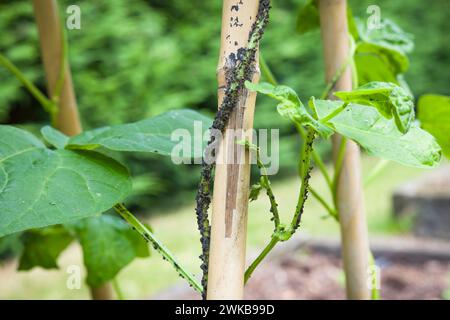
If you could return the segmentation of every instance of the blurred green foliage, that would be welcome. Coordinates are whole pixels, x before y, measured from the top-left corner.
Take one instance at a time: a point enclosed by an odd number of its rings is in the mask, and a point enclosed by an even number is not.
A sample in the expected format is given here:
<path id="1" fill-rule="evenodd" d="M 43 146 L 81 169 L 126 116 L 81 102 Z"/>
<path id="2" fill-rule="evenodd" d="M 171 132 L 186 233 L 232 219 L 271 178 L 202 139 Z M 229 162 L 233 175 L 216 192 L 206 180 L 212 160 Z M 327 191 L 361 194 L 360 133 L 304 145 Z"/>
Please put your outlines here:
<path id="1" fill-rule="evenodd" d="M 83 124 L 86 129 L 107 125 L 134 121 L 175 108 L 195 108 L 211 114 L 217 109 L 215 76 L 220 40 L 221 1 L 185 0 L 113 0 L 79 1 L 59 0 L 60 10 L 62 18 L 67 16 L 65 9 L 68 5 L 77 4 L 81 9 L 81 30 L 68 30 L 71 69 Z M 366 8 L 372 4 L 380 5 L 382 18 L 391 18 L 406 31 L 415 35 L 416 49 L 411 55 L 411 68 L 405 76 L 416 96 L 428 92 L 448 94 L 450 44 L 447 26 L 448 0 L 423 1 L 351 0 L 350 4 L 356 16 L 367 17 Z M 261 51 L 279 82 L 296 89 L 302 99 L 319 95 L 324 86 L 320 32 L 316 31 L 305 35 L 299 35 L 296 30 L 298 8 L 305 0 L 274 0 L 270 23 L 262 42 Z M 39 47 L 30 0 L 1 0 L 0 5 L 0 51 L 15 63 L 40 88 L 45 88 L 45 81 L 40 59 Z M 198 180 L 198 168 L 193 166 L 174 166 L 169 159 L 145 155 L 128 155 L 123 158 L 132 168 L 133 174 L 139 177 L 136 186 L 138 192 L 132 201 L 146 207 L 166 201 L 173 203 L 182 197 L 173 197 L 175 193 L 192 190 Z M 45 124 L 48 120 L 37 104 L 11 75 L 0 69 L 0 123 Z M 273 102 L 264 97 L 259 97 L 255 121 L 255 127 L 279 128 L 282 139 L 280 149 L 282 173 L 294 170 L 298 149 L 294 127 L 278 116 Z"/>

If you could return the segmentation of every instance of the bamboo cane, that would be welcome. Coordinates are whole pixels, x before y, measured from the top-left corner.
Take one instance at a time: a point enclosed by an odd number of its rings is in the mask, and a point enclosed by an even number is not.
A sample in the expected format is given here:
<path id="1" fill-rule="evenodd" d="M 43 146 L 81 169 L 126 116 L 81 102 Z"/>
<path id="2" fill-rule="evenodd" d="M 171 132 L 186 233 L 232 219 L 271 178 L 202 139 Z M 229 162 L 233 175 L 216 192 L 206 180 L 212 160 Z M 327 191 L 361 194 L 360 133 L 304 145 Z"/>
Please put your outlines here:
<path id="1" fill-rule="evenodd" d="M 44 66 L 47 84 L 49 98 L 54 96 L 61 73 L 61 64 L 64 63 L 62 53 L 63 47 L 63 38 L 57 4 L 56 0 L 33 0 L 34 14 L 38 29 L 41 47 L 41 53 Z M 82 131 L 70 70 L 68 63 L 65 63 L 64 77 L 58 101 L 58 112 L 56 122 L 56 127 L 64 133 L 70 136 L 78 134 Z M 110 283 L 97 288 L 90 288 L 92 299 L 97 300 L 108 300 L 112 299 L 112 289 Z"/>
<path id="2" fill-rule="evenodd" d="M 33 0 L 34 13 L 38 29 L 41 46 L 41 52 L 46 76 L 48 93 L 51 98 L 54 95 L 57 84 L 60 77 L 61 71 L 63 40 L 57 4 L 56 0 Z M 61 89 L 58 112 L 56 123 L 57 128 L 66 134 L 71 136 L 80 133 L 82 129 L 80 123 L 70 70 L 67 62 L 64 67 L 64 80 Z"/>
<path id="3" fill-rule="evenodd" d="M 368 234 L 365 213 L 361 175 L 360 151 L 358 145 L 351 141 L 346 142 L 341 137 L 335 136 L 333 142 L 333 154 L 336 162 L 341 142 L 347 143 L 341 169 L 337 183 L 337 190 L 336 199 L 340 222 L 342 247 L 342 253 L 346 282 L 347 299 L 370 299 L 370 291 L 367 284 L 369 256 Z M 319 0 L 319 6 L 325 64 L 325 77 L 328 83 L 346 61 L 349 54 L 349 42 L 347 22 L 347 7 L 346 0 Z M 351 69 L 347 68 L 335 85 L 334 90 L 352 90 Z"/>
<path id="4" fill-rule="evenodd" d="M 228 130 L 224 135 L 219 148 L 215 173 L 211 226 L 211 235 L 207 295 L 207 299 L 243 299 L 246 250 L 247 212 L 250 174 L 250 165 L 245 147 L 235 144 L 235 140 L 243 139 L 243 136 L 235 138 Z M 220 55 L 217 72 L 218 84 L 218 99 L 220 107 L 227 81 L 227 75 L 233 67 L 239 57 L 238 49 L 246 46 L 248 36 L 257 13 L 259 1 L 255 0 L 240 1 L 232 0 L 224 0 L 223 5 Z M 253 128 L 253 122 L 256 93 L 244 91 L 237 106 L 230 118 L 227 129 L 249 129 Z M 254 82 L 259 80 L 260 74 L 257 63 L 253 78 Z M 251 134 L 245 137 L 251 141 Z M 234 163 L 228 162 L 234 159 Z"/>

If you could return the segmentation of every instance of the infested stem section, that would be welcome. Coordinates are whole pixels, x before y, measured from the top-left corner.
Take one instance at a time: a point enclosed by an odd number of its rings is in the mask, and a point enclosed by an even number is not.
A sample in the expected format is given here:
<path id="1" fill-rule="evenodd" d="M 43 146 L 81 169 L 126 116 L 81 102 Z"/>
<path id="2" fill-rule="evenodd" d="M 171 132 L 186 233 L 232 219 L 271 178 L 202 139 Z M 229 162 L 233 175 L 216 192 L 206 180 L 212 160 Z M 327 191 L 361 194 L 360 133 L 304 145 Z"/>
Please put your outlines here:
<path id="1" fill-rule="evenodd" d="M 266 175 L 267 181 L 263 187 L 265 188 L 270 200 L 271 206 L 270 210 L 274 215 L 273 219 L 275 222 L 275 230 L 269 243 L 247 269 L 245 273 L 245 282 L 247 282 L 256 268 L 274 247 L 279 242 L 283 242 L 289 240 L 300 226 L 301 220 L 303 213 L 305 203 L 308 197 L 310 174 L 312 169 L 311 164 L 311 157 L 313 149 L 313 144 L 315 137 L 315 132 L 313 128 L 308 128 L 306 135 L 305 145 L 299 161 L 301 170 L 300 172 L 301 180 L 301 184 L 296 208 L 291 222 L 289 226 L 284 225 L 279 221 L 278 214 L 278 205 L 273 194 L 270 183 Z M 264 171 L 264 167 L 259 159 L 259 154 L 257 151 L 257 163 L 259 168 Z"/>
<path id="2" fill-rule="evenodd" d="M 157 252 L 162 255 L 163 259 L 169 262 L 175 269 L 180 276 L 186 280 L 187 280 L 190 286 L 200 293 L 202 292 L 202 286 L 198 282 L 193 275 L 192 275 L 182 267 L 171 252 L 161 243 L 151 231 L 143 224 L 122 204 L 119 203 L 114 206 L 114 210 L 136 231 L 143 237 L 145 241 L 150 243 Z"/>
<path id="3" fill-rule="evenodd" d="M 294 216 L 291 223 L 292 233 L 299 227 L 304 208 L 305 203 L 308 195 L 308 191 L 311 168 L 311 155 L 313 147 L 313 143 L 315 138 L 315 132 L 313 128 L 309 128 L 307 132 L 307 137 L 305 141 L 305 147 L 304 152 L 301 159 L 302 167 L 301 177 L 302 181 L 300 192 Z"/>

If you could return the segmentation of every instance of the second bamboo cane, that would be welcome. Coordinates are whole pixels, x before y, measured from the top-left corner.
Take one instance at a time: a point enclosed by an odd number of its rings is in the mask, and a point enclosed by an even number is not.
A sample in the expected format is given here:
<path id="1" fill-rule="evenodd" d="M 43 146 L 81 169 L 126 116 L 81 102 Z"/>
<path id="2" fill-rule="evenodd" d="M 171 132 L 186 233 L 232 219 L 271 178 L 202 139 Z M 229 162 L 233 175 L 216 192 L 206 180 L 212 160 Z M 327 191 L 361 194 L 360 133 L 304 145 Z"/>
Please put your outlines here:
<path id="1" fill-rule="evenodd" d="M 361 178 L 361 170 L 360 151 L 358 145 L 351 141 L 347 142 L 339 136 L 335 136 L 333 142 L 333 150 L 335 162 L 342 142 L 345 151 L 338 175 L 336 200 L 338 209 L 341 229 L 342 255 L 346 279 L 346 290 L 348 299 L 370 299 L 370 292 L 368 285 L 369 249 L 367 228 Z M 347 60 L 349 55 L 349 39 L 347 23 L 347 7 L 346 0 L 319 0 L 320 19 L 323 43 L 326 74 L 326 81 L 329 82 Z M 335 85 L 334 90 L 352 90 L 351 69 L 347 68 Z"/>
<path id="2" fill-rule="evenodd" d="M 58 94 L 58 112 L 55 125 L 60 130 L 67 135 L 72 136 L 80 133 L 82 129 L 78 113 L 77 105 L 69 66 L 63 59 L 63 52 L 64 42 L 56 0 L 33 0 L 34 14 L 38 29 L 41 47 L 41 51 L 45 72 L 49 97 L 53 97 Z M 110 283 L 97 288 L 90 288 L 93 300 L 108 300 L 112 299 L 112 289 Z M 61 79 L 62 63 L 63 65 L 63 80 L 59 89 L 57 84 Z M 60 89 L 60 93 L 55 92 Z"/>

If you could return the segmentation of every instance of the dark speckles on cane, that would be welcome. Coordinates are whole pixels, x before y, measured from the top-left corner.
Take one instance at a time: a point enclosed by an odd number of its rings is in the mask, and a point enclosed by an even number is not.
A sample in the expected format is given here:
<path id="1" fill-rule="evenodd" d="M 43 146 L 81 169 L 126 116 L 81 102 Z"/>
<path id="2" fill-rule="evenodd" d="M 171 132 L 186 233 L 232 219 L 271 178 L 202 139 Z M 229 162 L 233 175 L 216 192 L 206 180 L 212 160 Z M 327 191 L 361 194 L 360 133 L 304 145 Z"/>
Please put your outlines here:
<path id="1" fill-rule="evenodd" d="M 240 23 L 239 18 L 240 17 L 235 17 L 233 18 L 232 16 L 231 20 L 232 22 L 232 26 L 237 27 L 242 27 L 243 25 L 243 23 Z"/>
<path id="2" fill-rule="evenodd" d="M 268 20 L 268 15 L 270 7 L 270 0 L 259 0 L 259 6 L 257 15 L 249 34 L 248 48 L 239 48 L 236 53 L 230 54 L 225 60 L 226 67 L 225 76 L 227 85 L 225 89 L 224 96 L 220 107 L 214 119 L 211 129 L 217 129 L 223 133 L 228 123 L 230 116 L 238 104 L 242 93 L 245 88 L 244 84 L 246 80 L 251 80 L 255 69 L 254 65 L 255 61 L 256 49 L 261 38 Z M 202 261 L 201 269 L 203 271 L 202 284 L 203 289 L 202 296 L 204 300 L 206 297 L 207 291 L 208 269 L 210 238 L 210 232 L 211 228 L 209 224 L 208 214 L 208 210 L 211 200 L 212 174 L 216 163 L 208 164 L 203 159 L 200 180 L 196 197 L 196 208 L 197 222 L 201 237 L 202 253 L 200 257 Z M 231 22 L 230 27 L 243 25 L 237 17 L 229 19 Z M 211 145 L 214 140 L 212 135 L 207 145 Z M 242 0 L 237 4 L 243 4 Z"/>
<path id="3" fill-rule="evenodd" d="M 234 11 L 238 12 L 239 10 L 239 5 L 232 5 L 231 8 L 231 12 Z"/>

